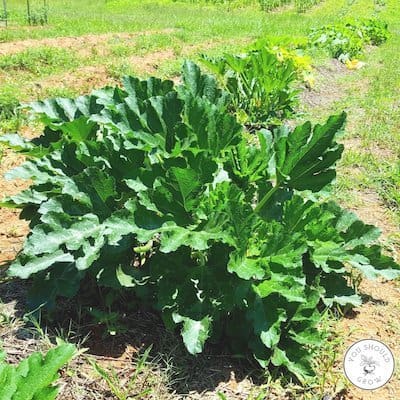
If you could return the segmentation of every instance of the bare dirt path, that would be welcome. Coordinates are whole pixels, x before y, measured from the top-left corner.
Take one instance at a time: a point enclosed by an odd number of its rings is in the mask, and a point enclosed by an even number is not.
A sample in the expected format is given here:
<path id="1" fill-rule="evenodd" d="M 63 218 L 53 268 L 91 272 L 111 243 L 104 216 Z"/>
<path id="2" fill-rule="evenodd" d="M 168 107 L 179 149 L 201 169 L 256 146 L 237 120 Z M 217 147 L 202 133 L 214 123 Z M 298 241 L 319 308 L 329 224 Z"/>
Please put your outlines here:
<path id="1" fill-rule="evenodd" d="M 77 37 L 61 37 L 37 39 L 29 39 L 18 41 L 0 43 L 0 55 L 9 55 L 18 53 L 25 50 L 40 47 L 54 47 L 75 50 L 83 55 L 90 53 L 93 49 L 97 48 L 113 39 L 122 39 L 127 40 L 143 36 L 147 36 L 155 34 L 166 34 L 175 32 L 177 29 L 168 29 L 130 33 L 124 32 L 118 33 L 96 34 L 90 34 Z"/>
<path id="2" fill-rule="evenodd" d="M 49 89 L 70 89 L 77 91 L 81 94 L 85 94 L 96 88 L 100 88 L 109 85 L 115 85 L 120 83 L 120 80 L 115 77 L 110 68 L 111 64 L 107 64 L 105 59 L 105 64 L 90 65 L 84 66 L 68 71 L 44 77 L 37 80 L 33 83 L 35 93 L 37 98 L 42 98 L 44 93 Z M 193 57 L 193 55 L 215 48 L 223 44 L 228 46 L 232 44 L 246 44 L 252 39 L 246 38 L 241 40 L 209 40 L 199 44 L 186 45 L 181 48 L 178 54 L 171 49 L 161 49 L 155 52 L 151 52 L 141 55 L 135 55 L 129 56 L 124 59 L 125 64 L 131 66 L 136 75 L 143 76 L 156 75 L 161 65 L 166 62 L 172 62 L 179 58 Z M 171 80 L 177 80 L 172 76 Z"/>
<path id="3" fill-rule="evenodd" d="M 394 356 L 396 365 L 400 359 L 400 345 L 399 340 L 400 324 L 399 320 L 400 312 L 400 290 L 398 284 L 393 282 L 367 281 L 363 281 L 360 288 L 363 294 L 370 296 L 368 300 L 360 307 L 355 308 L 350 316 L 342 320 L 339 325 L 347 335 L 343 344 L 344 351 L 351 345 L 361 339 L 375 339 L 383 342 L 390 348 Z M 372 391 L 361 390 L 352 385 L 349 386 L 347 394 L 345 398 L 355 400 L 398 400 L 400 397 L 400 383 L 398 369 L 389 383 L 379 389 Z"/>
<path id="4" fill-rule="evenodd" d="M 366 297 L 363 305 L 354 309 L 348 316 L 339 322 L 338 328 L 345 333 L 342 351 L 338 361 L 342 362 L 344 353 L 350 345 L 361 339 L 376 339 L 386 344 L 392 350 L 397 366 L 400 361 L 400 286 L 398 282 L 392 282 L 363 280 L 360 287 L 360 293 Z M 377 194 L 371 191 L 353 192 L 357 206 L 351 208 L 363 221 L 377 226 L 381 229 L 383 242 L 390 242 L 392 237 L 398 234 L 399 228 L 391 219 L 387 209 L 380 200 Z M 345 399 L 360 400 L 400 400 L 400 371 L 397 369 L 389 383 L 381 388 L 373 391 L 361 390 L 350 384 Z M 400 252 L 396 246 L 391 246 L 392 255 L 399 260 Z"/>
<path id="5" fill-rule="evenodd" d="M 47 90 L 56 88 L 61 89 L 67 89 L 76 91 L 82 94 L 90 93 L 93 89 L 103 87 L 109 85 L 115 85 L 121 82 L 114 77 L 107 65 L 97 65 L 95 66 L 83 66 L 71 71 L 53 75 L 40 79 L 34 85 L 39 98 L 43 97 L 41 94 L 46 92 Z M 169 60 L 173 60 L 176 56 L 172 50 L 162 50 L 155 53 L 151 53 L 141 56 L 132 56 L 127 58 L 126 62 L 130 64 L 137 74 L 150 74 L 155 73 L 162 62 Z"/>
<path id="6" fill-rule="evenodd" d="M 24 240 L 29 231 L 28 226 L 28 222 L 19 218 L 19 209 L 0 208 L 0 266 L 14 259 L 21 248 Z M 5 149 L 0 160 L 0 200 L 5 196 L 10 196 L 16 194 L 25 189 L 29 186 L 29 182 L 21 180 L 8 181 L 3 177 L 6 172 L 19 165 L 24 161 L 24 157 L 17 155 L 10 150 Z M 23 129 L 20 133 L 27 137 L 31 137 L 31 132 L 27 129 Z"/>
<path id="7" fill-rule="evenodd" d="M 346 350 L 355 342 L 362 339 L 375 339 L 384 342 L 393 352 L 397 366 L 400 362 L 400 283 L 393 282 L 362 280 L 360 287 L 360 292 L 364 298 L 362 306 L 356 308 L 338 323 L 337 332 L 343 333 L 343 342 L 337 358 L 336 368 L 342 371 L 342 364 Z M 368 189 L 350 191 L 347 195 L 349 199 L 344 206 L 358 215 L 360 219 L 369 224 L 377 226 L 382 232 L 381 241 L 394 258 L 400 261 L 400 249 L 396 243 L 400 229 L 394 220 L 392 215 L 375 191 Z M 304 91 L 301 96 L 305 110 L 313 115 L 324 116 L 336 109 L 335 103 L 346 98 L 346 82 L 340 81 L 344 76 L 355 72 L 350 72 L 340 63 L 333 61 L 316 71 L 316 87 L 310 91 Z M 400 400 L 400 370 L 397 369 L 389 383 L 382 388 L 372 391 L 361 390 L 349 383 L 345 394 L 340 395 L 336 400 Z M 346 132 L 350 133 L 352 137 L 345 136 L 343 140 L 345 151 L 350 152 L 379 154 L 382 158 L 393 159 L 394 155 L 390 148 L 378 148 L 375 144 L 365 147 L 359 137 L 354 137 L 357 133 L 357 118 L 362 118 L 364 109 L 356 109 L 357 115 L 349 111 L 347 128 Z M 369 83 L 365 78 L 357 81 L 355 91 L 367 94 Z M 353 165 L 346 167 L 340 167 L 337 174 L 358 174 L 357 167 Z"/>

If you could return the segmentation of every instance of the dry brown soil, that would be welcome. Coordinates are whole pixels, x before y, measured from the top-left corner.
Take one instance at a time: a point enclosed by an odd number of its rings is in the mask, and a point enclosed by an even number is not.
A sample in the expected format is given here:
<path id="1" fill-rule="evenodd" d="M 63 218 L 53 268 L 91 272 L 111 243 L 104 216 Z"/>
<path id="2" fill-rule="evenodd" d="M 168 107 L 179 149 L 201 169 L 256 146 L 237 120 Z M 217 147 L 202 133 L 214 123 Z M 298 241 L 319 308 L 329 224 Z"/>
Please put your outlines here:
<path id="1" fill-rule="evenodd" d="M 38 47 L 54 47 L 73 50 L 84 56 L 92 54 L 96 52 L 99 54 L 98 50 L 104 48 L 104 45 L 112 40 L 127 40 L 135 38 L 139 36 L 157 34 L 162 33 L 166 34 L 175 32 L 177 29 L 165 29 L 163 30 L 149 31 L 143 32 L 131 33 L 121 32 L 123 33 L 90 34 L 77 37 L 61 37 L 38 39 L 29 39 L 18 41 L 0 43 L 0 56 L 14 54 L 30 49 Z"/>
<path id="2" fill-rule="evenodd" d="M 341 369 L 345 353 L 349 346 L 358 340 L 372 338 L 384 342 L 393 352 L 397 366 L 400 362 L 400 286 L 398 282 L 373 281 L 363 280 L 360 287 L 360 292 L 364 297 L 364 302 L 362 306 L 356 308 L 348 315 L 340 321 L 337 327 L 338 332 L 344 332 L 342 347 L 338 355 L 336 366 Z M 378 194 L 372 190 L 364 189 L 363 191 L 355 190 L 348 193 L 348 204 L 343 204 L 349 209 L 356 213 L 364 222 L 378 226 L 382 232 L 382 241 L 391 255 L 400 261 L 400 249 L 397 242 L 399 227 L 390 212 L 383 203 Z M 340 80 L 347 74 L 358 73 L 354 71 L 349 71 L 340 63 L 335 60 L 317 70 L 317 84 L 313 90 L 303 92 L 301 96 L 305 109 L 314 113 L 316 108 L 321 115 L 332 113 L 335 108 L 335 102 L 345 98 L 348 94 L 346 84 Z M 364 112 L 362 108 L 348 114 L 347 132 L 351 132 L 353 136 L 344 138 L 345 152 L 365 153 L 372 154 L 386 160 L 395 159 L 396 156 L 390 148 L 374 145 L 365 146 L 361 139 L 357 135 L 357 119 L 361 119 Z M 391 381 L 383 387 L 374 391 L 367 391 L 359 389 L 349 382 L 347 391 L 339 399 L 366 400 L 400 400 L 400 371 L 397 367 Z M 367 93 L 369 82 L 364 79 L 359 79 L 353 89 L 360 93 Z M 339 173 L 358 174 L 358 165 L 339 169 Z"/>
<path id="3" fill-rule="evenodd" d="M 339 323 L 339 329 L 346 333 L 342 349 L 342 354 L 339 360 L 343 360 L 344 353 L 349 346 L 360 339 L 375 339 L 384 342 L 392 351 L 398 368 L 400 360 L 400 286 L 398 282 L 392 282 L 363 280 L 360 287 L 360 292 L 366 297 L 363 305 L 354 309 L 350 314 Z M 384 242 L 398 234 L 399 228 L 390 217 L 390 214 L 375 192 L 369 191 L 359 192 L 355 191 L 353 194 L 356 207 L 350 207 L 364 222 L 378 226 L 382 232 Z M 394 375 L 389 383 L 382 388 L 372 391 L 361 390 L 350 384 L 346 399 L 359 400 L 400 400 L 400 372 L 396 368 Z M 400 252 L 398 246 L 390 246 L 391 255 L 400 260 Z"/>

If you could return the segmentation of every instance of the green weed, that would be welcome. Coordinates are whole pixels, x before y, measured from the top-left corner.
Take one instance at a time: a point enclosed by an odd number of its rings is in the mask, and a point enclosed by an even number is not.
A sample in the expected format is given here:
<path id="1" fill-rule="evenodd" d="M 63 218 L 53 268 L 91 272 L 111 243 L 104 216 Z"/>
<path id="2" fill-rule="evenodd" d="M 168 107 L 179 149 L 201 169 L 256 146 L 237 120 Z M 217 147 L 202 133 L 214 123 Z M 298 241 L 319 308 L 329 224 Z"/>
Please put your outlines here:
<path id="1" fill-rule="evenodd" d="M 66 87 L 47 87 L 44 94 L 47 97 L 73 97 L 79 95 L 79 94 L 76 89 L 74 89 Z"/>
<path id="2" fill-rule="evenodd" d="M 18 112 L 20 92 L 19 88 L 15 85 L 4 85 L 0 87 L 0 119 L 9 119 L 15 116 Z"/>
<path id="3" fill-rule="evenodd" d="M 113 395 L 119 400 L 127 400 L 142 399 L 153 391 L 151 388 L 143 389 L 139 389 L 137 393 L 131 393 L 137 390 L 137 386 L 139 375 L 145 371 L 151 349 L 150 345 L 138 359 L 135 366 L 135 372 L 130 376 L 128 381 L 122 381 L 113 367 L 109 370 L 108 370 L 99 365 L 95 360 L 88 358 L 89 363 L 91 364 L 94 370 L 107 384 Z"/>
<path id="4" fill-rule="evenodd" d="M 134 51 L 132 46 L 124 44 L 115 44 L 110 47 L 110 52 L 112 56 L 119 57 L 125 57 L 131 55 Z"/>

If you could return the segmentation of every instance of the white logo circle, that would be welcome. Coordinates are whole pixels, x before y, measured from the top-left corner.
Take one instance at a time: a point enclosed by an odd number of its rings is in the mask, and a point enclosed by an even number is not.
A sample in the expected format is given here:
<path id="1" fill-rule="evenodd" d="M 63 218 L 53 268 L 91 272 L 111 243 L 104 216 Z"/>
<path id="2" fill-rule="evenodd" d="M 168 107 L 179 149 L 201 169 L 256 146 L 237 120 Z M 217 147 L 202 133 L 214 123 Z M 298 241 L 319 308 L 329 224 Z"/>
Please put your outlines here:
<path id="1" fill-rule="evenodd" d="M 357 342 L 350 346 L 345 355 L 344 362 L 344 371 L 346 376 L 350 382 L 361 389 L 370 390 L 374 390 L 383 386 L 390 380 L 393 374 L 395 365 L 393 355 L 390 349 L 383 343 L 379 341 L 371 339 L 365 339 Z"/>

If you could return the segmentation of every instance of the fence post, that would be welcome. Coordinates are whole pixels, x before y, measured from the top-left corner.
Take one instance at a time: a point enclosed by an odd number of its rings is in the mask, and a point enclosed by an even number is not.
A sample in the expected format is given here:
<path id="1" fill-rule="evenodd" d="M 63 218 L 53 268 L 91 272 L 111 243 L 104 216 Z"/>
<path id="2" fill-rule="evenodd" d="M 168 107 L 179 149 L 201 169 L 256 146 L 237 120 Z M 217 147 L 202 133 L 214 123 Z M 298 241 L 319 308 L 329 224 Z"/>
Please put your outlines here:
<path id="1" fill-rule="evenodd" d="M 9 26 L 8 25 L 8 20 L 7 7 L 6 0 L 3 0 L 3 12 L 4 12 L 3 16 L 5 23 L 5 27 Z"/>
<path id="2" fill-rule="evenodd" d="M 45 17 L 45 22 L 47 25 L 48 21 L 48 15 L 47 10 L 48 12 L 47 0 L 43 0 L 44 10 L 44 15 L 45 13 L 44 19 Z"/>
<path id="3" fill-rule="evenodd" d="M 31 1 L 27 0 L 27 11 L 28 23 L 31 24 L 31 20 L 30 7 L 30 2 Z"/>

